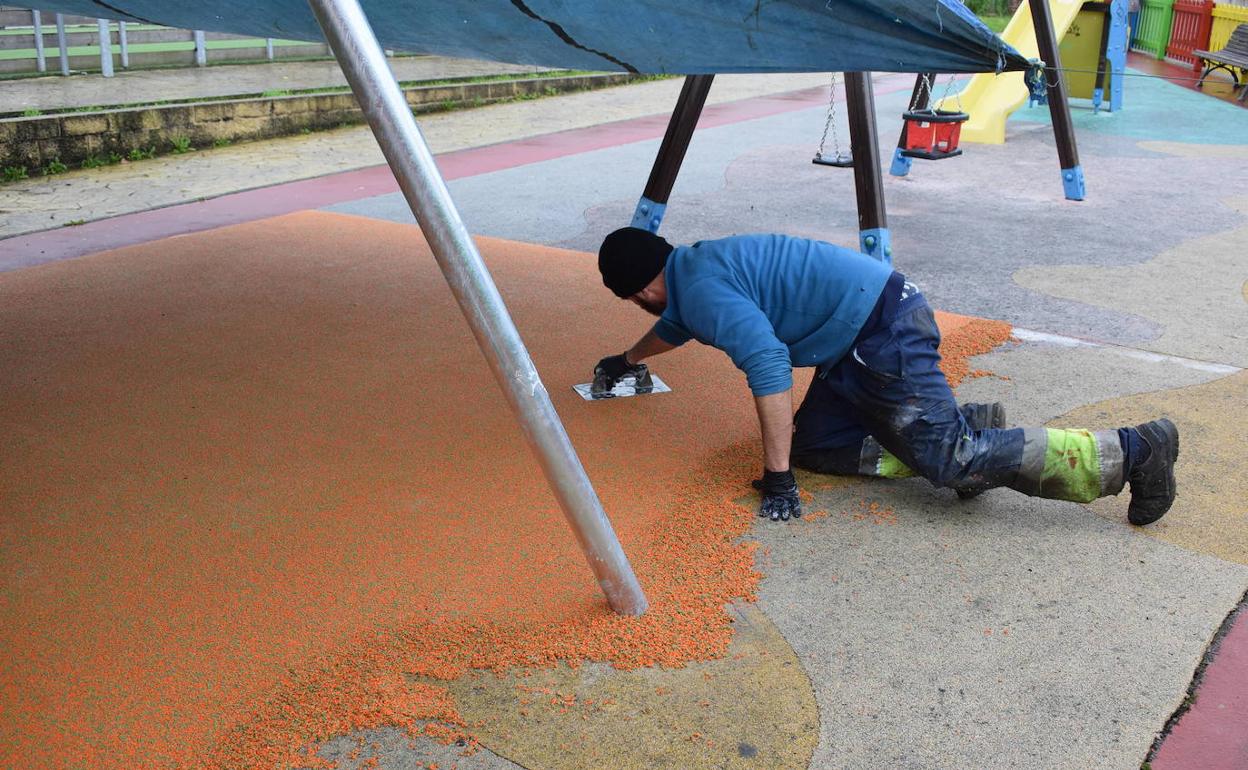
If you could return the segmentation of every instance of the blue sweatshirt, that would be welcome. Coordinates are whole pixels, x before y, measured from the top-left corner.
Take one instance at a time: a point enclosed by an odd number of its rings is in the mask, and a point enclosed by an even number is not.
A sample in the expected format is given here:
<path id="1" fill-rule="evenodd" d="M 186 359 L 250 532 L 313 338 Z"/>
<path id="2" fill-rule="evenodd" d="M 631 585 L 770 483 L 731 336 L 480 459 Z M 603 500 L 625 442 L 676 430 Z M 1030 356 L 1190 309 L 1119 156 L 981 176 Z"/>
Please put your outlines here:
<path id="1" fill-rule="evenodd" d="M 823 242 L 779 235 L 759 234 L 704 241 L 672 250 L 665 268 L 668 305 L 653 329 L 668 344 L 680 346 L 692 338 L 725 351 L 745 374 L 754 396 L 762 396 L 787 391 L 792 385 L 792 368 L 836 362 L 846 353 L 876 303 L 891 272 L 890 266 L 857 252 Z"/>

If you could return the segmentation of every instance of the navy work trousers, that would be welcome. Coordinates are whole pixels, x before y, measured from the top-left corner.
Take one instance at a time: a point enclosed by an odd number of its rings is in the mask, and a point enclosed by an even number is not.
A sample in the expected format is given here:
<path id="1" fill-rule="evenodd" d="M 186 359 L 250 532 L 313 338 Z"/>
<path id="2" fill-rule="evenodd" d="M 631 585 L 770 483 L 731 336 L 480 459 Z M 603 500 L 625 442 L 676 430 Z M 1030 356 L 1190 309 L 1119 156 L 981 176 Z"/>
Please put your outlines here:
<path id="1" fill-rule="evenodd" d="M 940 333 L 929 305 L 920 297 L 886 324 L 866 335 L 840 361 L 820 367 L 796 415 L 792 454 L 794 465 L 822 472 L 857 473 L 857 468 L 828 467 L 827 458 L 845 457 L 844 450 L 860 446 L 869 435 L 911 469 L 937 486 L 970 489 L 984 489 L 1011 484 L 1016 478 L 1023 454 L 1024 436 L 1023 429 L 989 429 L 974 431 L 968 427 L 939 364 Z"/>

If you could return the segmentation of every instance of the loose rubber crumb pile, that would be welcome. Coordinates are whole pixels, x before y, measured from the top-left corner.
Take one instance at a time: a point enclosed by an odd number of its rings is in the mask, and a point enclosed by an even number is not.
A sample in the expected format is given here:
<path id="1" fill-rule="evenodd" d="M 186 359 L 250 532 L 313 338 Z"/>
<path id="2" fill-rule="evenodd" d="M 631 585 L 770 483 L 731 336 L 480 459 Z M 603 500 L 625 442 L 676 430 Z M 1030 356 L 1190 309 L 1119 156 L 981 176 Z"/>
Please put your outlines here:
<path id="1" fill-rule="evenodd" d="M 692 344 L 653 363 L 674 393 L 600 403 L 583 402 L 571 392 L 601 356 L 621 350 L 647 327 L 647 317 L 602 290 L 589 255 L 482 238 L 483 251 L 652 604 L 644 618 L 620 618 L 610 612 L 416 229 L 329 214 L 303 213 L 0 275 L 0 512 L 0 687 L 6 720 L 0 728 L 0 765 L 27 768 L 227 768 L 317 765 L 317 743 L 348 731 L 390 724 L 447 741 L 472 737 L 441 681 L 467 671 L 597 659 L 625 668 L 723 657 L 732 631 L 724 603 L 755 596 L 754 544 L 737 542 L 755 518 L 737 503 L 760 464 L 753 405 L 742 377 L 719 352 Z M 945 331 L 953 359 L 985 351 L 1006 338 L 997 326 L 972 320 Z"/>

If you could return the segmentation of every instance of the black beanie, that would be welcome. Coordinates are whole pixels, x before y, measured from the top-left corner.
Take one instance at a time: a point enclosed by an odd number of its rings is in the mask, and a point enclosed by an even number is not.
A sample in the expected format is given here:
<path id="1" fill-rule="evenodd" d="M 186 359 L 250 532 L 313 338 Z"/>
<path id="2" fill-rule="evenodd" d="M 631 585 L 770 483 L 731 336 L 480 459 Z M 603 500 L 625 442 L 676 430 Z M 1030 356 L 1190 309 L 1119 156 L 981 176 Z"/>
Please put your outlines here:
<path id="1" fill-rule="evenodd" d="M 662 237 L 643 229 L 629 227 L 614 231 L 605 238 L 599 250 L 598 266 L 605 286 L 621 298 L 627 298 L 640 291 L 662 272 L 673 247 Z"/>

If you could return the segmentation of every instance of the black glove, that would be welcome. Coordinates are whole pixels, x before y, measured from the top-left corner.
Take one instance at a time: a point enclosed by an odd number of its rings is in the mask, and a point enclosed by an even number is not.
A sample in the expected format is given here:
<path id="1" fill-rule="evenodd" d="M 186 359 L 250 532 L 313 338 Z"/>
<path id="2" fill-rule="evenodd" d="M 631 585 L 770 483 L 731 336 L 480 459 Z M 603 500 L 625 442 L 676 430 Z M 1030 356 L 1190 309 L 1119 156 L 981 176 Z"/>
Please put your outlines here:
<path id="1" fill-rule="evenodd" d="M 776 472 L 764 470 L 763 478 L 752 481 L 752 486 L 763 494 L 758 516 L 777 521 L 786 521 L 790 518 L 800 518 L 802 514 L 801 504 L 795 478 L 791 470 Z"/>
<path id="2" fill-rule="evenodd" d="M 625 353 L 601 359 L 595 367 L 594 372 L 595 384 L 610 390 L 619 380 L 631 372 L 635 367 L 627 362 Z"/>

